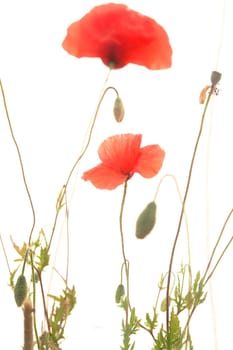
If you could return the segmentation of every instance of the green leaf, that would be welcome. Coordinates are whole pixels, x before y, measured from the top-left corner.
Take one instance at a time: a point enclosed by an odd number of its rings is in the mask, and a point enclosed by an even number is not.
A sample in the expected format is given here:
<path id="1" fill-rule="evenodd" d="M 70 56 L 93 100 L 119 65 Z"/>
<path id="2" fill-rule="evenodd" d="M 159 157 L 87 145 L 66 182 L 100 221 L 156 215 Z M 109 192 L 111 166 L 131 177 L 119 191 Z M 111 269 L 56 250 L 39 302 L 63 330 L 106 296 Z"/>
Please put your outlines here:
<path id="1" fill-rule="evenodd" d="M 130 318 L 127 324 L 123 319 L 122 322 L 123 340 L 123 346 L 121 346 L 121 350 L 130 350 L 134 349 L 135 343 L 136 342 L 131 343 L 131 336 L 136 334 L 136 333 L 139 329 L 139 322 L 136 315 L 135 308 L 133 308 L 130 313 Z"/>
<path id="2" fill-rule="evenodd" d="M 174 310 L 172 310 L 170 319 L 169 336 L 169 342 L 172 346 L 173 345 L 177 343 L 182 343 L 181 334 L 180 322 L 178 317 L 174 312 Z"/>
<path id="3" fill-rule="evenodd" d="M 49 257 L 51 256 L 49 256 L 47 248 L 45 248 L 41 247 L 40 250 L 40 255 L 38 256 L 39 260 L 39 270 L 42 271 L 47 265 L 48 267 L 49 261 Z"/>
<path id="4" fill-rule="evenodd" d="M 150 313 L 146 313 L 146 319 L 145 326 L 151 330 L 151 331 L 155 329 L 157 326 L 158 320 L 158 316 L 154 308 L 154 313 L 152 318 L 149 314 Z"/>

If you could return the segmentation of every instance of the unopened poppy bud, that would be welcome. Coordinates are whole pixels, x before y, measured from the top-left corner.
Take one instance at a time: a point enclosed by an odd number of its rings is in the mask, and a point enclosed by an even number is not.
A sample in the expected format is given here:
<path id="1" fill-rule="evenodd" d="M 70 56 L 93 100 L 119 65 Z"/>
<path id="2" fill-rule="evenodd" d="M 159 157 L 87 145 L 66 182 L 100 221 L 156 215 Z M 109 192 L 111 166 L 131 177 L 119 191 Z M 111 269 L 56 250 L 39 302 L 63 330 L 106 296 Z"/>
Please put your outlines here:
<path id="1" fill-rule="evenodd" d="M 222 74 L 216 71 L 213 71 L 211 75 L 211 81 L 212 85 L 215 85 L 213 86 L 217 85 L 221 78 L 221 76 Z"/>
<path id="2" fill-rule="evenodd" d="M 142 212 L 139 216 L 136 223 L 136 237 L 140 239 L 142 239 L 146 237 L 151 231 L 153 228 L 155 224 L 156 216 L 156 205 L 154 201 L 152 202 L 150 202 L 147 206 Z"/>
<path id="3" fill-rule="evenodd" d="M 120 97 L 118 95 L 117 97 L 114 104 L 113 113 L 115 118 L 117 122 L 121 122 L 123 120 L 125 112 L 123 103 Z"/>
<path id="4" fill-rule="evenodd" d="M 123 284 L 119 284 L 116 291 L 115 297 L 115 301 L 118 305 L 120 303 L 121 299 L 125 294 L 125 289 Z"/>
<path id="5" fill-rule="evenodd" d="M 14 295 L 17 306 L 20 307 L 23 303 L 26 298 L 27 294 L 27 284 L 26 279 L 24 275 L 20 275 L 17 280 L 14 290 Z"/>

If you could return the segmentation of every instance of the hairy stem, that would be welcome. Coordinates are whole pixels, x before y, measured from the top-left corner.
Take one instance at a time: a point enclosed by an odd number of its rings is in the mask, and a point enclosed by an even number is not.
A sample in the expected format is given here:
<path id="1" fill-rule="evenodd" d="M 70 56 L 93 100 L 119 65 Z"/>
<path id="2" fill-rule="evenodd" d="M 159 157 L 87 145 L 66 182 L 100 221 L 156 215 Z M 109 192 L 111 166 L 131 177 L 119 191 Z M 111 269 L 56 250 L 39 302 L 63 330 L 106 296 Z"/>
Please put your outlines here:
<path id="1" fill-rule="evenodd" d="M 226 226 L 230 219 L 233 214 L 233 210 L 232 208 L 226 218 L 221 230 L 218 238 L 215 245 L 208 263 L 207 266 L 206 270 L 203 277 L 203 285 L 204 287 L 212 276 L 223 257 L 226 251 L 229 247 L 233 240 L 233 235 L 230 239 L 224 248 L 217 261 L 212 270 L 209 274 L 208 277 L 206 277 L 210 267 L 212 261 L 216 251 L 218 245 L 225 230 Z"/>
<path id="2" fill-rule="evenodd" d="M 129 265 L 128 261 L 126 257 L 125 248 L 124 238 L 123 227 L 123 213 L 125 202 L 127 191 L 127 186 L 128 180 L 126 180 L 124 184 L 123 196 L 122 198 L 120 212 L 119 221 L 120 229 L 121 243 L 121 247 L 124 265 L 125 269 L 126 279 L 126 293 L 127 299 L 126 318 L 126 324 L 128 324 L 128 311 L 130 307 L 129 294 Z"/>
<path id="3" fill-rule="evenodd" d="M 14 133 L 9 114 L 4 90 L 1 79 L 0 81 L 0 87 L 3 100 L 4 108 L 8 123 L 12 139 L 16 149 L 21 170 L 24 186 L 27 194 L 31 209 L 32 215 L 32 223 L 31 228 L 29 233 L 28 246 L 30 246 L 32 236 L 35 226 L 35 220 L 36 216 L 35 215 L 35 211 L 30 191 L 28 185 L 25 172 L 22 158 L 20 149 Z"/>
<path id="4" fill-rule="evenodd" d="M 168 271 L 167 287 L 166 294 L 166 330 L 168 334 L 169 332 L 169 303 L 170 285 L 172 269 L 176 246 L 178 241 L 179 236 L 185 209 L 188 194 L 190 186 L 192 175 L 194 164 L 196 157 L 197 152 L 203 129 L 204 122 L 206 114 L 207 109 L 213 92 L 214 86 L 212 85 L 207 99 L 206 102 L 202 116 L 198 134 L 196 140 L 189 168 L 188 177 L 185 190 L 181 211 L 179 218 L 179 220 L 176 235 L 173 244 L 170 259 Z"/>
<path id="5" fill-rule="evenodd" d="M 36 341 L 38 349 L 40 350 L 41 348 L 40 342 L 37 329 L 36 316 L 36 289 L 35 274 L 33 260 L 32 256 L 32 252 L 30 251 L 31 268 L 32 272 L 32 277 L 33 291 L 32 296 L 33 300 L 32 305 L 33 303 L 33 325 L 36 338 Z"/>
<path id="6" fill-rule="evenodd" d="M 62 197 L 63 195 L 62 200 L 63 198 L 65 199 L 66 217 L 68 218 L 69 214 L 69 210 L 67 196 L 67 189 L 70 182 L 72 176 L 79 163 L 84 156 L 90 144 L 94 128 L 97 118 L 100 107 L 106 94 L 109 90 L 114 90 L 117 96 L 119 95 L 117 89 L 111 86 L 110 86 L 105 89 L 100 98 L 98 103 L 92 120 L 91 123 L 87 140 L 85 145 L 83 149 L 70 170 L 65 183 L 62 188 L 61 192 L 63 192 Z M 52 242 L 53 237 L 55 232 L 58 215 L 58 213 L 57 212 L 55 218 L 48 247 L 48 251 L 49 250 Z M 69 232 L 68 223 L 67 224 L 67 232 Z M 108 77 L 106 80 L 107 81 Z"/>

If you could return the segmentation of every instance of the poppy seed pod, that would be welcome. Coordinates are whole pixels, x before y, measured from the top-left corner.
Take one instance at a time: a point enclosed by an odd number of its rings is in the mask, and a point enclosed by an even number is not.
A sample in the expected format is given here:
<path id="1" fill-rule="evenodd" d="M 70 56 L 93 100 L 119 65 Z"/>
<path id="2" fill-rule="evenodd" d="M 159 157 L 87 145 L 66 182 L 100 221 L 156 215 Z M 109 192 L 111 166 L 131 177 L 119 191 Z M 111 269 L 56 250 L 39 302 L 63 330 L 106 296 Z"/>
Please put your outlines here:
<path id="1" fill-rule="evenodd" d="M 155 224 L 156 218 L 156 205 L 154 201 L 152 202 L 150 202 L 147 206 L 142 212 L 139 216 L 136 223 L 136 237 L 140 239 L 142 239 L 146 237 L 151 231 L 153 228 Z"/>
<path id="2" fill-rule="evenodd" d="M 17 280 L 14 290 L 14 295 L 17 306 L 20 307 L 23 303 L 26 298 L 27 294 L 27 284 L 26 279 L 24 275 L 20 275 Z"/>
<path id="3" fill-rule="evenodd" d="M 123 120 L 125 112 L 124 107 L 124 106 L 120 97 L 118 95 L 117 97 L 114 104 L 113 112 L 115 119 L 117 122 L 121 122 Z"/>
<path id="4" fill-rule="evenodd" d="M 216 71 L 213 71 L 211 75 L 211 83 L 215 86 L 220 81 L 221 77 L 222 74 Z"/>
<path id="5" fill-rule="evenodd" d="M 119 284 L 116 291 L 115 297 L 115 301 L 118 305 L 120 303 L 121 299 L 125 294 L 125 289 L 123 284 Z"/>

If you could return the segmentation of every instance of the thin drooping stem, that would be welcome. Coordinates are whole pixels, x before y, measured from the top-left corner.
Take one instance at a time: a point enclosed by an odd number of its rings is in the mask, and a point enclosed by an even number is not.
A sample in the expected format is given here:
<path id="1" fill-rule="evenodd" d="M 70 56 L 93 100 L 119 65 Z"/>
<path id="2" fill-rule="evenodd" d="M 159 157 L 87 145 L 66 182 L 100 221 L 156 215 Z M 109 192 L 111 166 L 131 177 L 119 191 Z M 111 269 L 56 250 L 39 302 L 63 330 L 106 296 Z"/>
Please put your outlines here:
<path id="1" fill-rule="evenodd" d="M 212 85 L 208 96 L 206 102 L 203 112 L 200 125 L 199 130 L 194 147 L 190 165 L 189 168 L 188 177 L 185 189 L 182 206 L 179 218 L 177 230 L 175 238 L 173 244 L 170 259 L 168 271 L 167 287 L 166 294 L 166 330 L 168 334 L 169 332 L 169 302 L 170 288 L 170 284 L 172 269 L 176 246 L 178 241 L 179 236 L 185 209 L 187 199 L 191 181 L 194 164 L 195 161 L 198 148 L 202 133 L 205 118 L 207 109 L 214 89 L 214 85 Z"/>
<path id="2" fill-rule="evenodd" d="M 31 228 L 29 233 L 28 246 L 30 246 L 32 236 L 35 226 L 35 222 L 36 218 L 35 211 L 31 195 L 27 181 L 25 172 L 22 158 L 20 149 L 14 133 L 13 129 L 8 110 L 5 94 L 4 90 L 1 79 L 0 81 L 0 87 L 3 100 L 4 108 L 8 123 L 8 124 L 12 139 L 16 149 L 20 165 L 23 181 L 30 205 L 32 214 L 32 223 Z"/>
<path id="3" fill-rule="evenodd" d="M 105 88 L 106 84 L 108 81 L 111 71 L 110 69 L 105 80 L 103 89 L 101 94 L 96 108 L 89 127 L 88 135 L 87 139 L 83 148 L 70 170 L 64 185 L 63 185 L 58 198 L 59 204 L 57 203 L 59 211 L 57 207 L 55 218 L 51 233 L 47 250 L 49 251 L 52 243 L 56 228 L 59 214 L 61 207 L 65 206 L 65 212 L 66 232 L 67 242 L 66 263 L 66 276 L 65 281 L 67 286 L 68 282 L 69 262 L 70 243 L 69 242 L 69 205 L 67 195 L 67 189 L 69 185 L 70 181 L 75 170 L 84 156 L 90 144 L 92 137 L 97 118 L 101 105 L 106 94 L 109 90 L 113 90 L 118 97 L 119 94 L 116 88 L 111 86 Z"/>
<path id="4" fill-rule="evenodd" d="M 130 308 L 129 293 L 129 265 L 128 261 L 126 257 L 125 248 L 124 236 L 123 229 L 123 214 L 125 202 L 127 191 L 127 186 L 128 180 L 126 180 L 124 184 L 124 188 L 123 193 L 121 204 L 119 219 L 120 232 L 121 240 L 121 247 L 124 265 L 125 269 L 126 279 L 126 295 L 127 299 L 126 316 L 126 324 L 128 324 L 128 309 Z"/>
<path id="5" fill-rule="evenodd" d="M 65 209 L 66 223 L 67 250 L 66 257 L 66 284 L 68 283 L 69 263 L 69 254 L 70 250 L 69 237 L 69 207 L 67 195 L 67 189 L 70 182 L 72 176 L 74 172 L 81 160 L 84 156 L 90 144 L 97 118 L 101 105 L 106 94 L 109 90 L 113 90 L 118 97 L 119 95 L 117 89 L 111 86 L 105 88 L 99 100 L 93 117 L 90 126 L 88 135 L 87 140 L 81 152 L 71 168 L 69 172 L 66 180 L 64 184 L 60 193 L 60 204 L 64 200 Z M 50 249 L 54 235 L 56 227 L 58 216 L 59 214 L 57 210 L 56 213 L 54 223 L 52 229 L 48 246 L 48 251 Z M 111 70 L 110 70 L 105 80 L 104 85 L 105 86 L 109 78 Z"/>
<path id="6" fill-rule="evenodd" d="M 68 185 L 72 175 L 74 171 L 78 164 L 85 154 L 90 144 L 90 143 L 94 128 L 97 118 L 100 107 L 105 96 L 107 92 L 111 89 L 115 91 L 118 97 L 119 94 L 115 87 L 109 86 L 104 91 L 98 102 L 94 116 L 92 121 L 91 124 L 88 136 L 87 141 L 83 149 L 75 162 L 72 167 L 68 175 L 66 182 L 64 186 L 65 186 L 66 189 Z"/>
<path id="7" fill-rule="evenodd" d="M 85 145 L 83 149 L 78 157 L 74 163 L 67 177 L 65 184 L 64 184 L 62 189 L 63 193 L 63 198 L 65 199 L 66 215 L 68 218 L 69 212 L 67 200 L 67 189 L 72 176 L 79 163 L 84 156 L 90 144 L 94 128 L 97 118 L 100 107 L 106 94 L 110 89 L 115 91 L 115 92 L 117 96 L 119 95 L 117 89 L 111 86 L 108 86 L 104 91 L 100 98 L 95 111 L 91 124 L 87 140 Z M 51 234 L 51 235 L 49 243 L 48 248 L 50 248 L 56 227 L 57 216 L 56 214 L 55 220 Z"/>

